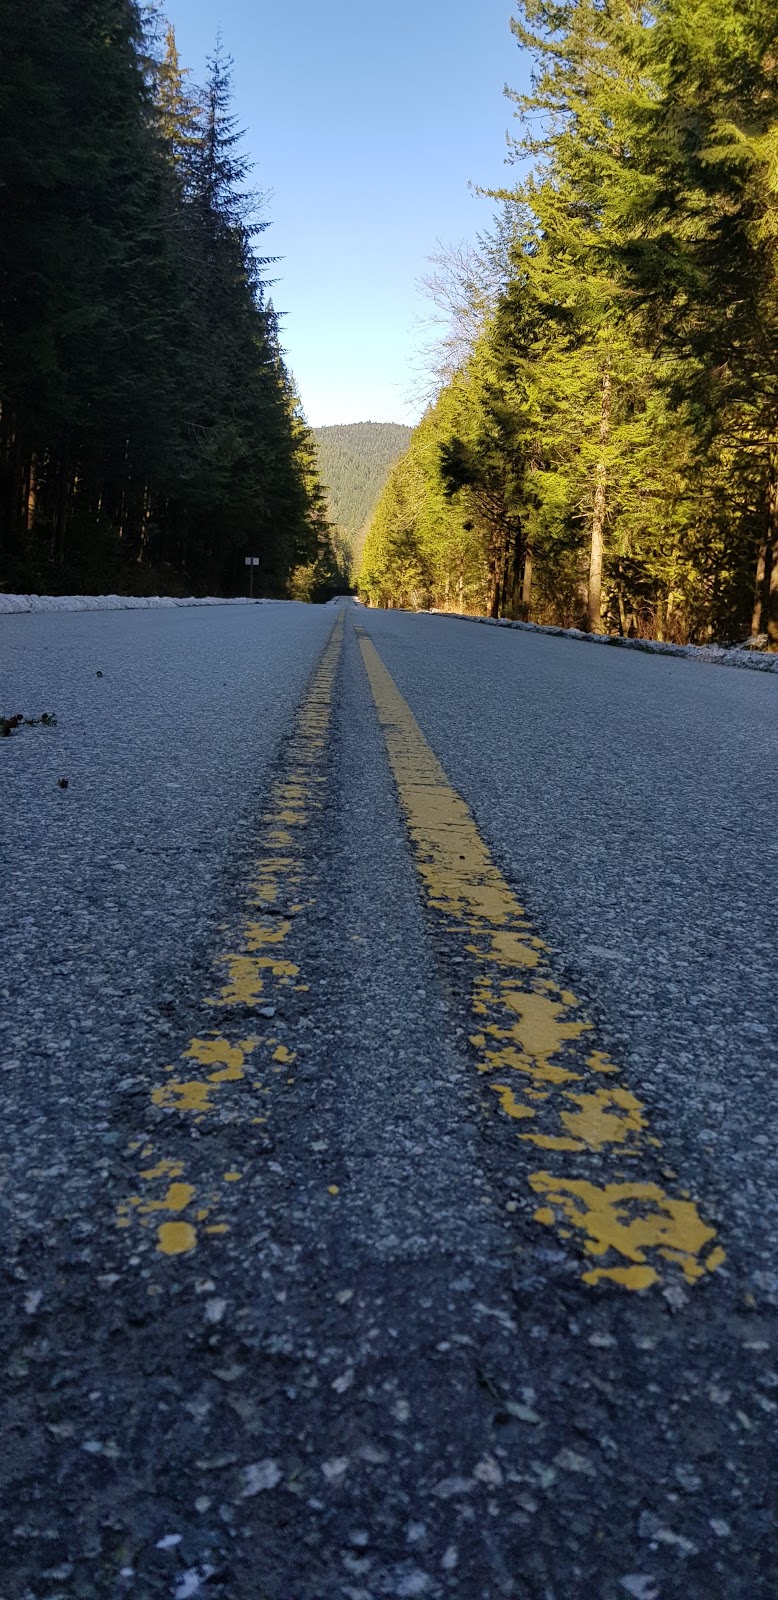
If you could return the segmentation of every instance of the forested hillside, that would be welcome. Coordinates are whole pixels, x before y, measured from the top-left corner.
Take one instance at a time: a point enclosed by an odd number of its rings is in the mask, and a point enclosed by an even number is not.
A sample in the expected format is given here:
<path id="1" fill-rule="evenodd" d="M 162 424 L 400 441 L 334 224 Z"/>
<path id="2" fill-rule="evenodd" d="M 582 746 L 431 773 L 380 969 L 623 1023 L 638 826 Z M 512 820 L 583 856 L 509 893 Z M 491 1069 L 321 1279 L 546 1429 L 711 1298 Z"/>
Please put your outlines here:
<path id="1" fill-rule="evenodd" d="M 283 360 L 259 245 L 267 220 L 250 191 L 250 175 L 231 108 L 229 62 L 217 45 L 204 86 L 196 89 L 179 63 L 173 32 L 151 21 L 157 10 L 126 0 L 1 0 L 0 135 L 2 222 L 0 229 L 0 586 L 53 592 L 94 588 L 243 591 L 246 553 L 260 556 L 260 588 L 268 593 L 309 592 L 326 579 L 333 563 L 313 444 Z"/>
<path id="2" fill-rule="evenodd" d="M 532 89 L 516 99 L 518 183 L 498 196 L 503 208 L 495 235 L 483 240 L 483 272 L 468 272 L 454 297 L 469 340 L 388 482 L 369 531 L 361 572 L 362 591 L 376 603 L 444 606 L 684 641 L 762 636 L 778 648 L 778 26 L 774 0 L 657 0 L 645 7 L 617 0 L 520 0 L 515 36 L 536 61 Z"/>
<path id="3" fill-rule="evenodd" d="M 411 428 L 391 423 L 362 422 L 353 424 L 327 426 L 314 429 L 321 478 L 325 489 L 330 520 L 345 534 L 354 557 L 359 558 L 367 524 L 393 465 L 400 458 L 410 441 Z"/>

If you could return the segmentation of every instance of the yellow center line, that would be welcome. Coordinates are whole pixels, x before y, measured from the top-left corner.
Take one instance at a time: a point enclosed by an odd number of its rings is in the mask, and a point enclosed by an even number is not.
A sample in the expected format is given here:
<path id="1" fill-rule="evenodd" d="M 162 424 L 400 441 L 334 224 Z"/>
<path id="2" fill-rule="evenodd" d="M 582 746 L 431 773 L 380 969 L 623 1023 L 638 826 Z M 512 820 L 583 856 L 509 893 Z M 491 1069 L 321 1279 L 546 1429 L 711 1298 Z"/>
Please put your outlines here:
<path id="1" fill-rule="evenodd" d="M 556 983 L 545 946 L 491 856 L 464 801 L 454 789 L 370 639 L 357 627 L 359 641 L 426 902 L 457 942 L 473 973 L 471 1004 L 474 1023 L 471 1045 L 496 1107 L 512 1121 L 525 1148 L 553 1153 L 555 1171 L 540 1169 L 528 1173 L 529 1188 L 543 1202 L 534 1213 L 536 1222 L 554 1228 L 562 1239 L 576 1237 L 584 1256 L 583 1282 L 593 1285 L 606 1280 L 633 1291 L 648 1288 L 678 1269 L 690 1283 L 715 1270 L 726 1257 L 687 1191 L 669 1195 L 653 1178 L 661 1143 L 649 1130 L 646 1107 L 618 1078 L 618 1067 L 587 1038 L 595 1028 L 572 992 Z M 570 1157 L 576 1158 L 576 1173 L 596 1160 L 599 1179 L 605 1162 L 614 1165 L 606 1183 L 569 1174 Z"/>
<path id="2" fill-rule="evenodd" d="M 303 838 L 326 780 L 321 771 L 331 717 L 333 689 L 343 639 L 343 617 L 340 613 L 295 723 L 294 730 L 262 816 L 259 851 L 248 887 L 247 912 L 238 930 L 233 948 L 223 951 L 214 962 L 215 992 L 204 997 L 203 1007 L 218 1008 L 224 1025 L 189 1039 L 177 1065 L 165 1068 L 166 1078 L 150 1090 L 151 1104 L 173 1115 L 176 1129 L 183 1118 L 200 1125 L 220 1107 L 234 1124 L 261 1126 L 268 1121 L 267 1085 L 262 1079 L 263 1068 L 270 1075 L 297 1058 L 267 1025 L 261 1033 L 246 1032 L 246 1011 L 272 1018 L 276 1002 L 291 988 L 302 991 L 308 987 L 299 981 L 299 966 L 282 955 L 284 945 L 293 935 L 296 918 L 314 902 L 302 898 L 304 872 Z M 185 1162 L 161 1156 L 153 1144 L 137 1141 L 131 1148 L 141 1159 L 135 1192 L 118 1203 L 115 1221 L 120 1230 L 155 1229 L 157 1250 L 164 1256 L 189 1255 L 206 1236 L 220 1236 L 230 1231 L 220 1212 L 228 1184 L 238 1194 L 242 1170 L 215 1173 L 199 1188 L 186 1180 Z"/>

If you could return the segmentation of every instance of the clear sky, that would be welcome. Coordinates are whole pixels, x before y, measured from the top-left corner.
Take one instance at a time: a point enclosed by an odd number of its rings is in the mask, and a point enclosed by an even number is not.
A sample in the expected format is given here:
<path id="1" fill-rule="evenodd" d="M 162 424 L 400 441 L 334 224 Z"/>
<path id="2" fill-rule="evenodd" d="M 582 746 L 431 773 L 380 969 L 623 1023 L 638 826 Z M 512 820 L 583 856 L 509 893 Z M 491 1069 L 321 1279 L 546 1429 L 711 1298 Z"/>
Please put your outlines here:
<path id="1" fill-rule="evenodd" d="M 168 0 L 165 9 L 175 28 L 182 61 L 199 81 L 218 27 L 234 60 L 235 110 L 246 130 L 246 146 L 256 165 L 253 181 L 268 194 L 271 226 L 260 247 L 283 258 L 274 269 L 273 300 L 283 315 L 282 340 L 312 425 L 360 420 L 415 421 L 419 413 L 417 368 L 421 321 L 432 314 L 418 284 L 439 241 L 448 246 L 471 240 L 490 223 L 491 203 L 472 194 L 467 185 L 500 186 L 512 176 L 504 164 L 513 108 L 501 91 L 526 85 L 527 67 L 510 30 L 512 0 L 303 0 Z"/>

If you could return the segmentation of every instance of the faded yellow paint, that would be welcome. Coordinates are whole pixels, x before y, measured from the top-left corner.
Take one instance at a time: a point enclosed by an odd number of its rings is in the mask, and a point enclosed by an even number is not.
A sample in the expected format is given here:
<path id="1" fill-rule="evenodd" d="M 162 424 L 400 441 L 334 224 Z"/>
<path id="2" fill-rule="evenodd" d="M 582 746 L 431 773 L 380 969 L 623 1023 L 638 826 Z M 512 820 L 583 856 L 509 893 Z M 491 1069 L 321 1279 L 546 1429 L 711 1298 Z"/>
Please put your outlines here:
<path id="1" fill-rule="evenodd" d="M 262 906 L 270 906 L 278 899 L 279 889 L 277 882 L 267 878 L 254 885 L 256 892 L 251 898 L 250 903 Z"/>
<path id="2" fill-rule="evenodd" d="M 241 1081 L 245 1076 L 245 1064 L 246 1056 L 252 1053 L 260 1042 L 257 1037 L 251 1037 L 234 1044 L 219 1036 L 202 1039 L 194 1038 L 182 1058 L 193 1058 L 204 1066 L 221 1065 L 221 1070 L 208 1074 L 208 1081 L 212 1084 Z"/>
<path id="3" fill-rule="evenodd" d="M 291 875 L 296 875 L 299 866 L 294 857 L 271 856 L 262 858 L 256 865 L 256 876 L 249 885 L 251 892 L 246 903 L 261 906 L 275 904 L 281 891 L 279 880 Z"/>
<path id="4" fill-rule="evenodd" d="M 502 1003 L 520 1018 L 514 1027 L 513 1035 L 520 1047 L 529 1057 L 541 1062 L 558 1053 L 567 1041 L 578 1039 L 592 1024 L 586 1020 L 569 1020 L 569 1008 L 562 1000 L 554 1001 L 546 994 L 502 988 Z"/>
<path id="5" fill-rule="evenodd" d="M 177 1110 L 183 1113 L 205 1114 L 211 1110 L 216 1087 L 221 1084 L 240 1081 L 245 1078 L 245 1058 L 258 1046 L 259 1040 L 253 1037 L 233 1044 L 219 1035 L 207 1038 L 194 1038 L 182 1055 L 182 1060 L 194 1059 L 204 1066 L 225 1063 L 220 1070 L 209 1074 L 207 1081 L 197 1079 L 181 1080 L 173 1079 L 152 1091 L 152 1102 L 156 1105 Z"/>
<path id="6" fill-rule="evenodd" d="M 600 1149 L 607 1145 L 626 1144 L 645 1129 L 644 1107 L 628 1090 L 621 1088 L 596 1090 L 592 1093 L 566 1094 L 566 1099 L 578 1105 L 579 1109 L 575 1112 L 560 1110 L 560 1120 L 567 1129 L 569 1137 L 553 1140 L 541 1135 L 529 1134 L 522 1136 L 545 1149 Z"/>
<path id="7" fill-rule="evenodd" d="M 557 1179 L 547 1172 L 531 1174 L 529 1182 L 534 1191 L 544 1196 L 547 1203 L 535 1220 L 546 1221 L 549 1209 L 556 1220 L 558 1213 L 581 1235 L 584 1249 L 590 1255 L 600 1256 L 612 1253 L 635 1264 L 646 1265 L 646 1250 L 657 1250 L 666 1261 L 668 1249 L 688 1281 L 694 1281 L 705 1270 L 700 1260 L 703 1250 L 715 1237 L 715 1231 L 703 1222 L 693 1201 L 672 1199 L 656 1183 L 644 1182 L 628 1183 L 616 1182 L 600 1187 L 584 1180 Z M 612 1267 L 608 1267 L 584 1274 L 585 1282 L 596 1283 L 606 1274 L 612 1277 Z"/>
<path id="8" fill-rule="evenodd" d="M 516 1101 L 512 1089 L 508 1085 L 492 1083 L 488 1087 L 499 1096 L 503 1111 L 510 1117 L 517 1120 L 532 1118 L 536 1114 L 534 1110 Z"/>
<path id="9" fill-rule="evenodd" d="M 197 1233 L 195 1228 L 192 1224 L 185 1222 L 167 1222 L 160 1225 L 157 1231 L 158 1242 L 157 1249 L 166 1256 L 175 1256 L 188 1253 L 195 1249 L 197 1244 Z"/>
<path id="10" fill-rule="evenodd" d="M 559 1085 L 565 1083 L 581 1081 L 581 1074 L 553 1063 L 544 1058 L 532 1057 L 523 1053 L 513 1045 L 505 1045 L 500 1050 L 484 1049 L 479 1067 L 481 1071 L 491 1071 L 498 1068 L 510 1067 L 544 1083 Z M 514 1038 L 513 1029 L 500 1029 L 490 1024 L 486 1030 L 491 1037 Z"/>
<path id="11" fill-rule="evenodd" d="M 706 1271 L 713 1272 L 726 1260 L 726 1254 L 721 1246 L 716 1246 L 707 1257 L 704 1263 Z"/>
<path id="12" fill-rule="evenodd" d="M 469 952 L 481 956 L 485 953 L 489 959 L 501 965 L 513 967 L 537 968 L 540 959 L 538 951 L 518 934 L 500 928 L 489 932 L 490 944 L 486 953 L 471 945 L 466 946 Z"/>
<path id="13" fill-rule="evenodd" d="M 532 1132 L 516 1132 L 526 1144 L 555 1152 L 560 1158 L 617 1152 L 651 1172 L 658 1140 L 648 1131 L 645 1107 L 625 1086 L 602 1086 L 602 1075 L 617 1076 L 619 1070 L 603 1051 L 582 1046 L 593 1025 L 571 990 L 554 981 L 544 941 L 533 932 L 527 914 L 493 860 L 464 801 L 457 795 L 372 643 L 358 627 L 360 645 L 423 889 L 430 907 L 445 919 L 448 934 L 457 933 L 472 965 L 471 1012 L 479 1022 L 469 1039 L 479 1066 L 505 1115 L 516 1122 L 533 1121 Z M 720 1265 L 725 1253 L 708 1249 L 714 1234 L 689 1197 L 674 1198 L 653 1182 L 595 1184 L 542 1172 L 530 1174 L 529 1183 L 545 1202 L 535 1213 L 537 1222 L 555 1229 L 560 1238 L 578 1240 L 585 1255 L 605 1258 L 581 1274 L 588 1285 L 604 1281 L 639 1291 L 662 1279 L 668 1267 L 678 1267 L 689 1282 Z M 507 1068 L 516 1079 L 509 1085 L 503 1080 Z"/>
<path id="14" fill-rule="evenodd" d="M 282 806 L 273 813 L 264 815 L 262 820 L 276 825 L 293 826 L 304 825 L 307 819 L 305 809 L 301 806 L 293 808 L 288 806 Z"/>
<path id="15" fill-rule="evenodd" d="M 141 1171 L 139 1176 L 146 1182 L 163 1177 L 173 1179 L 181 1176 L 184 1170 L 184 1164 L 179 1161 L 162 1159 L 152 1168 Z"/>
<path id="16" fill-rule="evenodd" d="M 229 975 L 228 982 L 222 989 L 217 999 L 207 999 L 205 1003 L 212 1005 L 241 1005 L 253 1007 L 261 1003 L 264 992 L 264 981 L 262 965 L 257 958 L 245 955 L 228 955 L 223 959 Z"/>
<path id="17" fill-rule="evenodd" d="M 566 1098 L 580 1107 L 577 1112 L 560 1111 L 560 1119 L 570 1132 L 584 1145 L 597 1150 L 608 1144 L 624 1144 L 646 1128 L 643 1104 L 628 1090 L 617 1087 L 612 1089 L 601 1089 L 594 1092 L 577 1094 L 567 1093 Z"/>
<path id="18" fill-rule="evenodd" d="M 152 1103 L 159 1107 L 169 1108 L 182 1112 L 204 1113 L 211 1110 L 214 1088 L 208 1083 L 201 1080 L 192 1079 L 187 1081 L 173 1080 L 154 1089 L 151 1094 Z"/>
<path id="19" fill-rule="evenodd" d="M 613 1064 L 608 1056 L 604 1052 L 596 1051 L 587 1057 L 586 1064 L 590 1069 L 599 1073 L 608 1074 L 614 1074 L 618 1072 L 618 1068 Z"/>
<path id="20" fill-rule="evenodd" d="M 210 998 L 205 1002 L 211 1005 L 256 1007 L 265 1002 L 265 980 L 268 976 L 292 978 L 299 974 L 299 967 L 292 962 L 241 953 L 231 953 L 223 958 L 223 963 L 227 968 L 229 980 L 216 998 Z M 250 950 L 257 947 L 252 942 L 257 924 L 248 924 L 250 932 L 244 932 L 245 947 Z"/>
<path id="21" fill-rule="evenodd" d="M 242 1068 L 246 1052 L 251 1050 L 257 1041 L 252 1038 L 233 1045 L 221 1036 L 210 1036 L 206 1038 L 193 1038 L 186 1050 L 182 1053 L 184 1059 L 193 1059 L 203 1066 L 221 1065 L 227 1068 Z"/>
<path id="22" fill-rule="evenodd" d="M 246 1074 L 242 1066 L 227 1066 L 223 1070 L 209 1074 L 209 1081 L 214 1084 L 240 1081 L 245 1078 Z"/>
<path id="23" fill-rule="evenodd" d="M 647 1265 L 640 1266 L 602 1268 L 592 1269 L 584 1274 L 584 1281 L 592 1285 L 608 1280 L 625 1288 L 635 1291 L 647 1289 L 659 1281 L 659 1275 L 655 1269 Z"/>
<path id="24" fill-rule="evenodd" d="M 174 1182 L 170 1185 L 165 1195 L 159 1200 L 148 1200 L 141 1204 L 139 1210 L 144 1214 L 157 1211 L 163 1211 L 178 1212 L 184 1210 L 192 1201 L 196 1192 L 194 1187 L 190 1184 Z"/>
<path id="25" fill-rule="evenodd" d="M 300 839 L 325 776 L 317 770 L 330 722 L 333 684 L 343 633 L 342 613 L 338 618 L 296 722 L 286 755 L 284 769 L 271 787 L 258 854 L 252 868 L 246 896 L 247 915 L 229 948 L 216 959 L 217 993 L 204 998 L 203 1005 L 255 1009 L 266 1003 L 274 990 L 287 988 L 300 972 L 295 962 L 281 958 L 280 946 L 293 934 L 295 916 L 315 902 L 305 897 Z M 202 1121 L 214 1113 L 216 1102 L 228 1097 L 230 1120 L 243 1119 L 250 1127 L 266 1124 L 268 1115 L 256 1115 L 267 1089 L 256 1077 L 256 1065 L 247 1073 L 247 1059 L 259 1049 L 273 1050 L 277 1038 L 266 1033 L 238 1039 L 214 1032 L 191 1038 L 178 1065 L 164 1068 L 171 1076 L 151 1090 L 151 1104 Z M 143 1192 L 119 1202 L 115 1218 L 118 1229 L 155 1226 L 159 1254 L 170 1257 L 192 1253 L 202 1236 L 217 1239 L 229 1232 L 229 1223 L 218 1218 L 219 1203 L 226 1203 L 227 1186 L 238 1185 L 245 1174 L 235 1169 L 219 1174 L 203 1203 L 195 1208 L 195 1186 L 185 1181 L 184 1161 L 161 1158 L 138 1173 Z M 278 1044 L 274 1054 L 277 1071 L 295 1061 L 295 1053 Z M 282 897 L 291 902 L 281 918 L 261 915 L 261 908 L 275 906 Z M 174 1216 L 191 1206 L 190 1218 L 156 1222 L 163 1211 Z M 185 1067 L 193 1061 L 204 1071 L 201 1078 L 190 1076 Z M 140 1153 L 145 1162 L 154 1154 L 150 1143 Z M 162 1194 L 152 1188 L 161 1181 L 166 1185 Z"/>
<path id="26" fill-rule="evenodd" d="M 289 919 L 276 924 L 268 926 L 255 922 L 249 922 L 244 931 L 244 937 L 247 948 L 252 951 L 259 949 L 261 946 L 278 944 L 283 942 L 292 929 L 292 923 Z"/>
<path id="27" fill-rule="evenodd" d="M 522 1135 L 521 1137 L 534 1143 L 538 1148 L 550 1151 L 576 1151 L 583 1148 L 581 1142 L 567 1135 L 558 1135 L 538 1133 L 531 1135 Z"/>

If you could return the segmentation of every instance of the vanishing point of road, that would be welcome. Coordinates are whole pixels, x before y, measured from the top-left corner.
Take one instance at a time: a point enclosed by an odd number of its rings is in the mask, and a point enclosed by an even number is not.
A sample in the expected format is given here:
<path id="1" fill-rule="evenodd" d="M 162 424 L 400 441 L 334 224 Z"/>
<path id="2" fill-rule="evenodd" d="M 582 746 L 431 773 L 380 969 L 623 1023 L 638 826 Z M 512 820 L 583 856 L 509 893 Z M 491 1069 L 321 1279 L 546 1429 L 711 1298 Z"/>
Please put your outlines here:
<path id="1" fill-rule="evenodd" d="M 0 741 L 0 1068 L 1 1347 L 0 1600 L 386 1600 L 773 1600 L 778 1590 L 778 1284 L 776 764 L 776 678 L 438 617 L 284 604 L 0 618 L 0 714 L 57 717 Z"/>

